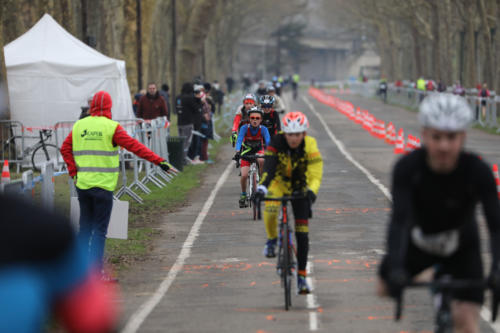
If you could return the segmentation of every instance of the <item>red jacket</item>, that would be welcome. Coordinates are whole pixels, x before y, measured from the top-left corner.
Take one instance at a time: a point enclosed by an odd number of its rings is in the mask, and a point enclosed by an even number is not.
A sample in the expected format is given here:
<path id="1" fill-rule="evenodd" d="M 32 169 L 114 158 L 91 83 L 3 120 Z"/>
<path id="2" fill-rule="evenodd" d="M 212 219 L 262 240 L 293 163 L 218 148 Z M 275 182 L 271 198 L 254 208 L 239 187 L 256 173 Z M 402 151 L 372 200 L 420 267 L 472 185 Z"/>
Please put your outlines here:
<path id="1" fill-rule="evenodd" d="M 158 165 L 163 159 L 134 138 L 130 137 L 120 124 L 118 125 L 113 136 L 113 144 L 124 148 L 142 158 Z M 90 112 L 92 116 L 104 116 L 111 119 L 111 98 L 108 93 L 101 91 L 96 93 L 93 99 Z M 64 141 L 61 147 L 61 154 L 68 168 L 68 172 L 71 177 L 75 176 L 77 172 L 76 164 L 74 159 L 72 145 L 72 133 L 71 131 Z"/>
<path id="2" fill-rule="evenodd" d="M 147 119 L 145 120 L 154 119 L 163 116 L 168 116 L 168 111 L 166 103 L 162 96 L 161 97 L 158 92 L 153 96 L 148 93 L 140 98 L 137 109 L 136 114 L 138 118 Z"/>

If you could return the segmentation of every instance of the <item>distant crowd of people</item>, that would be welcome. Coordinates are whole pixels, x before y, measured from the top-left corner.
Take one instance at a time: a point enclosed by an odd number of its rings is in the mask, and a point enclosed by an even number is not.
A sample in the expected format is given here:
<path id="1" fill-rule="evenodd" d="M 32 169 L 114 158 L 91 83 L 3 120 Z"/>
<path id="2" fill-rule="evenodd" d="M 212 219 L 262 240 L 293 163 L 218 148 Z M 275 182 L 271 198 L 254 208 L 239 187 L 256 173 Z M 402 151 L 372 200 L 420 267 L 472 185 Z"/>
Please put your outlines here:
<path id="1" fill-rule="evenodd" d="M 394 82 L 394 87 L 396 87 L 398 93 L 405 87 L 408 91 L 408 98 L 411 99 L 415 91 L 418 93 L 419 102 L 421 102 L 426 95 L 427 92 L 447 92 L 464 97 L 466 94 L 466 90 L 458 80 L 450 87 L 448 88 L 446 84 L 441 80 L 436 81 L 432 79 L 426 79 L 421 76 L 415 81 L 410 80 L 408 81 L 403 81 L 399 79 Z M 481 112 L 482 117 L 485 118 L 487 103 L 487 99 L 492 95 L 488 87 L 487 83 L 479 83 L 474 87 L 477 91 L 477 95 L 480 99 L 476 108 L 476 119 L 479 119 L 479 112 Z M 387 81 L 383 75 L 380 80 L 378 93 L 386 93 L 387 87 Z M 363 82 L 367 82 L 364 79 Z"/>

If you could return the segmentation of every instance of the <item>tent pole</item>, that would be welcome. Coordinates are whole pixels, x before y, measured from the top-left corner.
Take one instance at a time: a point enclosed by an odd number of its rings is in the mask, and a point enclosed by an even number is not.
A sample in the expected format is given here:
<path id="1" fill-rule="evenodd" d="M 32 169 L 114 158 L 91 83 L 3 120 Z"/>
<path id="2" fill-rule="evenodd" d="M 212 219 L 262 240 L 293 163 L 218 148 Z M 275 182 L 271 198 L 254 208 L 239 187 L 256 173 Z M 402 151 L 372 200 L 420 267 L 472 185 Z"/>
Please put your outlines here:
<path id="1" fill-rule="evenodd" d="M 143 88 L 142 77 L 142 42 L 141 19 L 141 0 L 136 0 L 136 21 L 137 33 L 136 37 L 137 47 L 137 63 L 138 87 L 137 91 L 138 91 Z"/>

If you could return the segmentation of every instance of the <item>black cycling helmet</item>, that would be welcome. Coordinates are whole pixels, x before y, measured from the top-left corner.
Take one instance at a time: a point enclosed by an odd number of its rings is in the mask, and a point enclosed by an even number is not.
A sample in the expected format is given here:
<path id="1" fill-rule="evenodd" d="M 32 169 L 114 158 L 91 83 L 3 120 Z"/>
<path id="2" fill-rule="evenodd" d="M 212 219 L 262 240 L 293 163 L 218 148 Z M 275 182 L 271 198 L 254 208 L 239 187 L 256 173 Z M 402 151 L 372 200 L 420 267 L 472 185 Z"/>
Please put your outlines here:
<path id="1" fill-rule="evenodd" d="M 269 108 L 272 107 L 275 101 L 275 99 L 273 96 L 269 95 L 264 95 L 260 97 L 260 101 L 261 107 L 265 108 Z"/>
<path id="2" fill-rule="evenodd" d="M 254 106 L 250 108 L 247 112 L 247 113 L 249 117 L 251 113 L 257 113 L 261 115 L 261 117 L 263 116 L 263 112 L 260 107 L 256 106 Z"/>

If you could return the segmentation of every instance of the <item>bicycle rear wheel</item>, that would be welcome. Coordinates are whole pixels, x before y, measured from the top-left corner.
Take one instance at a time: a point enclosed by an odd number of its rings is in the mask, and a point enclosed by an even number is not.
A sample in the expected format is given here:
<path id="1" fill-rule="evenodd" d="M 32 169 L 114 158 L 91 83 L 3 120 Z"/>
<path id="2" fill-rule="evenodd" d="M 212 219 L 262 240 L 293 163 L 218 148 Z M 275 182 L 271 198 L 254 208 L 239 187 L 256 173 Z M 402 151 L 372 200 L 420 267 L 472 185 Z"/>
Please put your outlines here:
<path id="1" fill-rule="evenodd" d="M 31 159 L 34 171 L 40 171 L 43 163 L 50 161 L 54 161 L 54 167 L 56 168 L 61 160 L 61 156 L 60 151 L 58 147 L 52 144 L 45 144 L 38 147 L 33 151 Z"/>
<path id="2" fill-rule="evenodd" d="M 254 193 L 256 190 L 257 185 L 259 181 L 259 168 L 257 163 L 256 165 L 256 169 L 252 176 L 253 176 L 251 182 L 253 185 L 253 190 L 252 195 L 253 197 Z M 257 220 L 257 208 L 254 204 L 253 206 L 253 219 L 254 221 Z"/>
<path id="3" fill-rule="evenodd" d="M 285 310 L 289 311 L 288 310 L 291 305 L 291 269 L 289 239 L 289 232 L 288 223 L 284 223 L 282 231 L 283 231 L 282 240 L 283 253 L 282 264 L 282 280 L 284 288 L 285 304 Z"/>

